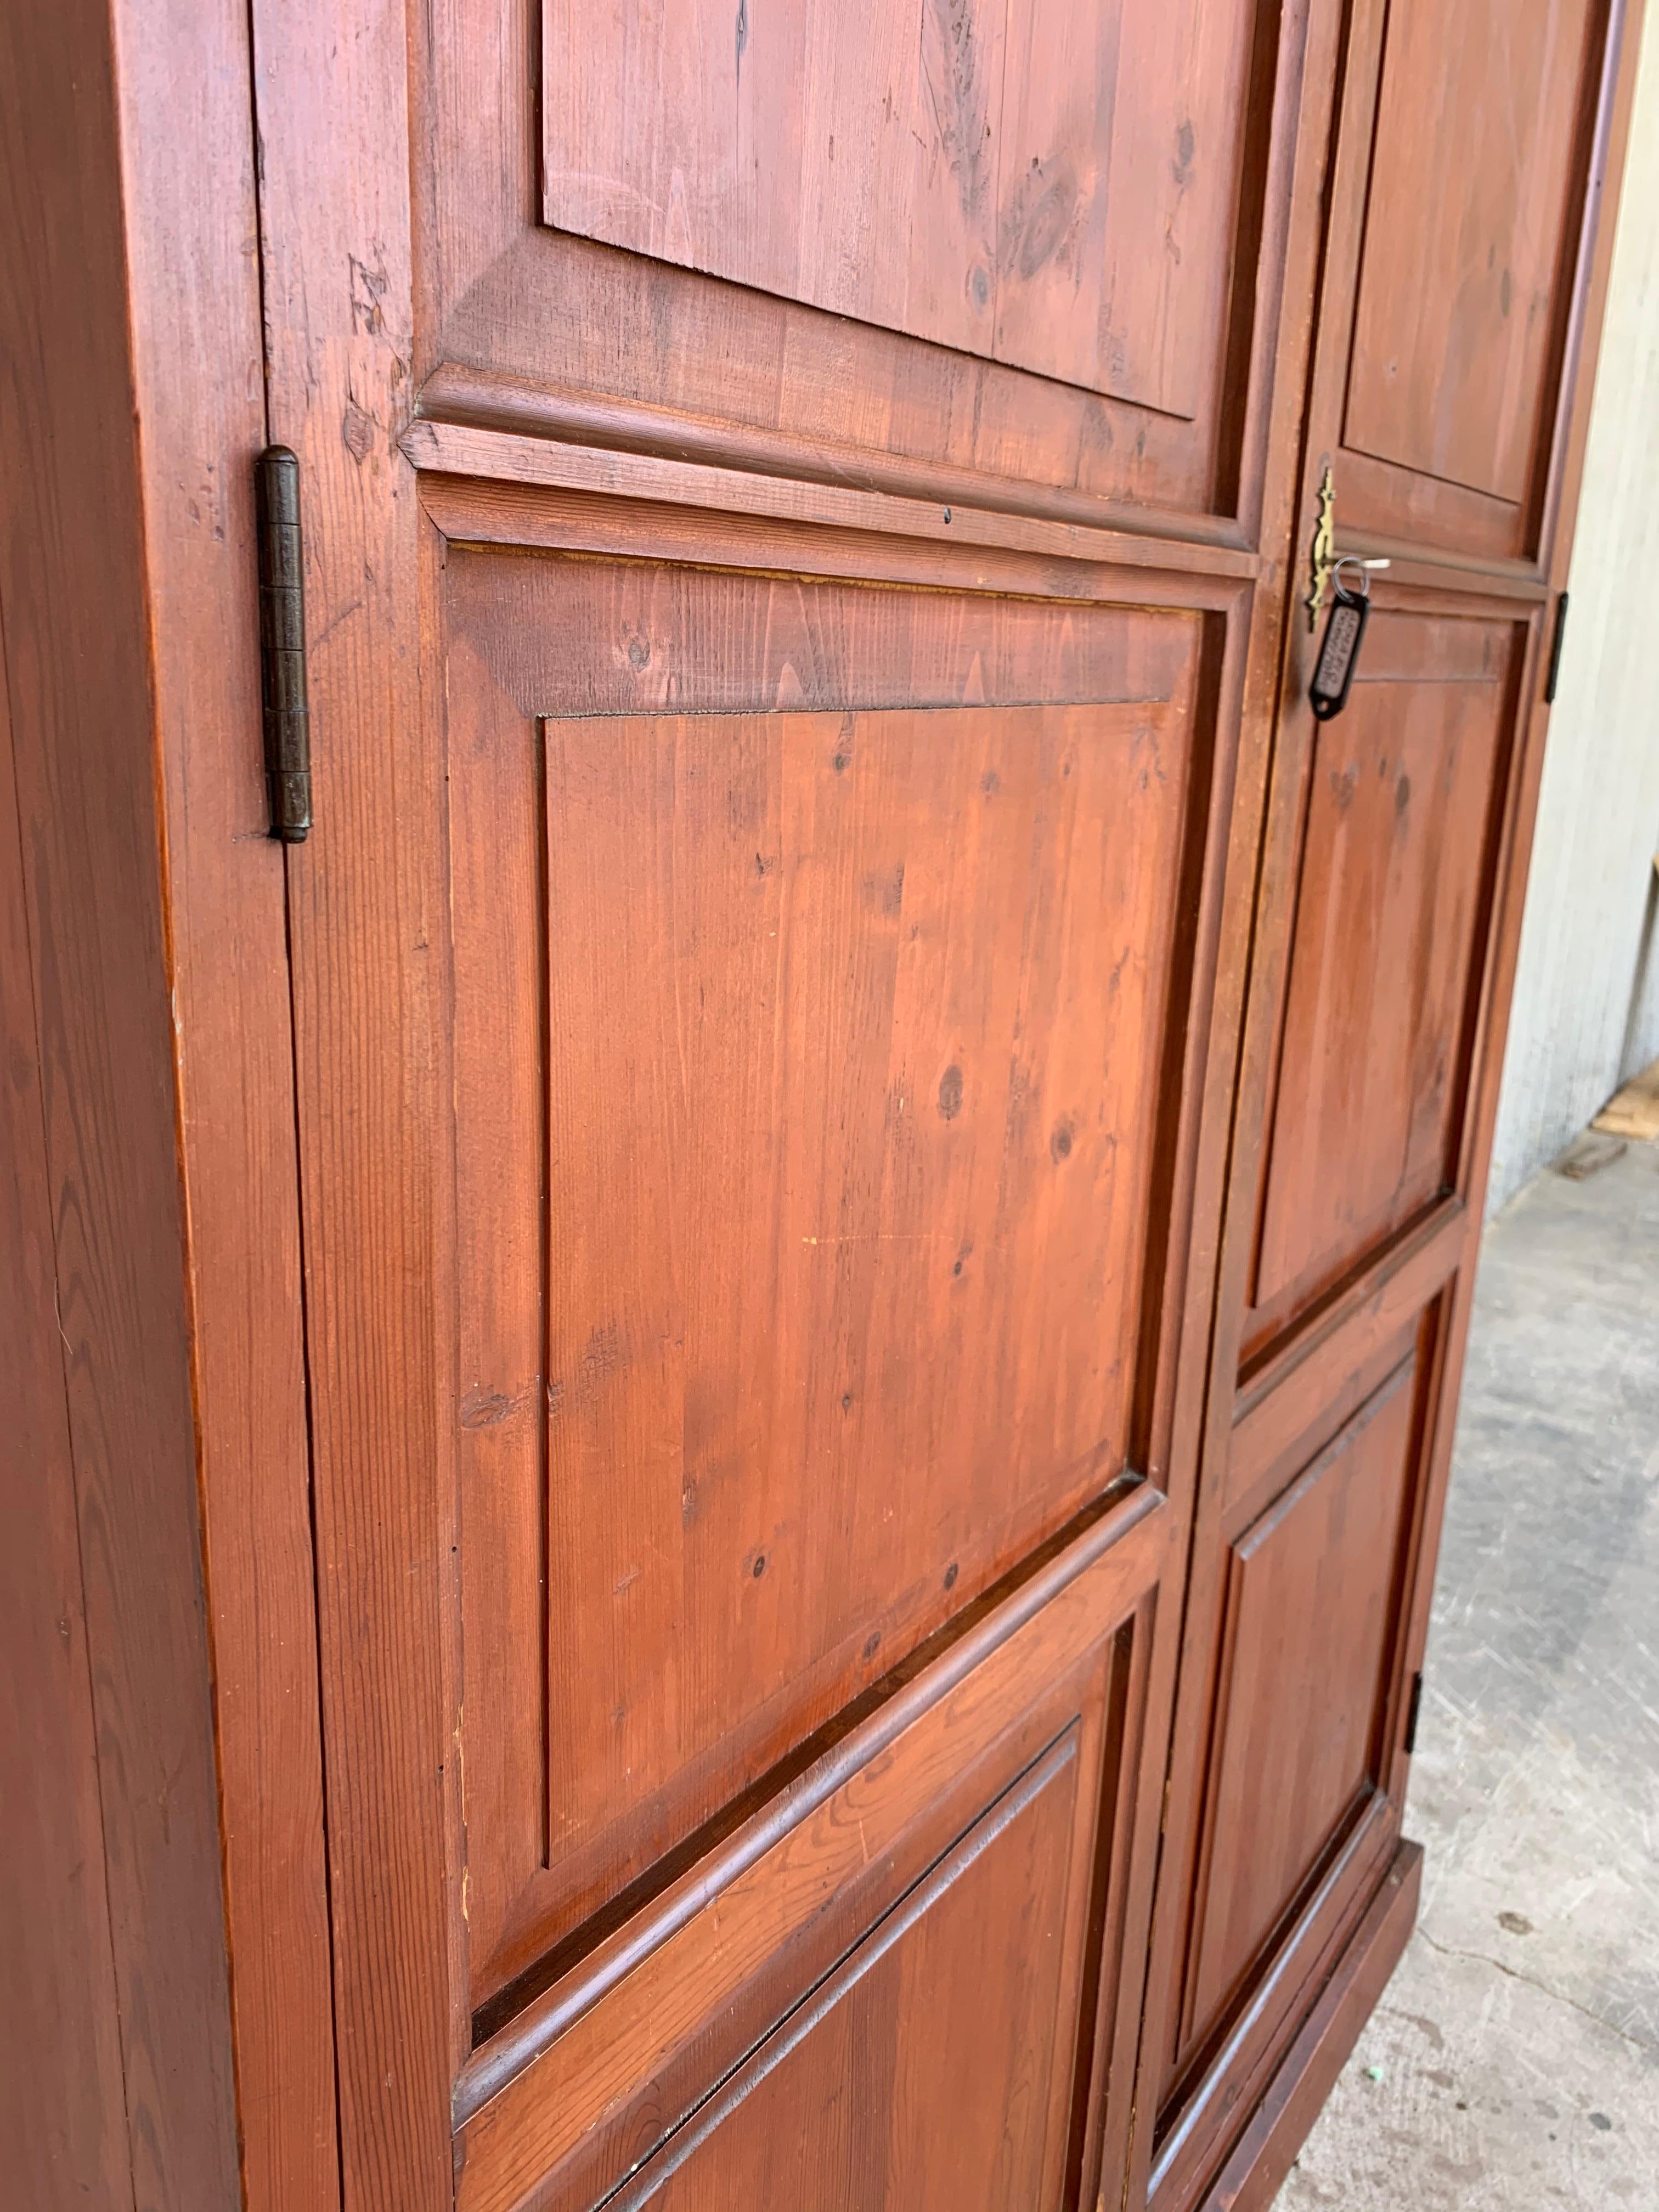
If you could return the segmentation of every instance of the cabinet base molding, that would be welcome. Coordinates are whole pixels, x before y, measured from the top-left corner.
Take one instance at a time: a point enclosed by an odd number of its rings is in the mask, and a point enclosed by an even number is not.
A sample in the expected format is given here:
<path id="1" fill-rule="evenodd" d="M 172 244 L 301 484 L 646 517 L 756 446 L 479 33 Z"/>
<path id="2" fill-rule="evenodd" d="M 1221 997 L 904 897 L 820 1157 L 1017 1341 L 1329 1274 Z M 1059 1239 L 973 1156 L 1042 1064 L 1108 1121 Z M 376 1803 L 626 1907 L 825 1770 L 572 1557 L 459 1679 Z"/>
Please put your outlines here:
<path id="1" fill-rule="evenodd" d="M 1423 1852 L 1420 1844 L 1401 1841 L 1377 1891 L 1207 2193 L 1199 2200 L 1198 2212 L 1267 2212 L 1404 1952 L 1418 1917 Z"/>

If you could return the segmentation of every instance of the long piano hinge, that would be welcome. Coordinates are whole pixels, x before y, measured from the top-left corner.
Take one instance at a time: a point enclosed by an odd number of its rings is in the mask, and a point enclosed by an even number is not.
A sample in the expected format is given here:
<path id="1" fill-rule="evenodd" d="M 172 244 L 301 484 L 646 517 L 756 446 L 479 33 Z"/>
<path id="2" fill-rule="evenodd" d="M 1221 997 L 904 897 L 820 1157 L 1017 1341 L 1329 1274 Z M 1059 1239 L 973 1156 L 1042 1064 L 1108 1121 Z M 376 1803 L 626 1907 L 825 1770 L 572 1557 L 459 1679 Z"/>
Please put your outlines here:
<path id="1" fill-rule="evenodd" d="M 264 738 L 273 837 L 291 844 L 305 841 L 311 828 L 310 756 L 303 582 L 303 553 L 297 456 L 286 447 L 270 446 L 259 455 L 256 468 Z"/>

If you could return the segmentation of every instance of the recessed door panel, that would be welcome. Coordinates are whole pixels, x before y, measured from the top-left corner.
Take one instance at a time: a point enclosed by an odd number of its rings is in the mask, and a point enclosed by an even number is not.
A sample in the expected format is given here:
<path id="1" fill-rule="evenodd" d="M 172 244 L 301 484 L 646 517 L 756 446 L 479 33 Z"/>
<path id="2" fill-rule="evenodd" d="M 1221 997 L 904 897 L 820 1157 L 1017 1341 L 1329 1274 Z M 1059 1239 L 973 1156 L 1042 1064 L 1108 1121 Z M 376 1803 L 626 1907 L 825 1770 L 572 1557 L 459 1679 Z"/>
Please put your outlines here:
<path id="1" fill-rule="evenodd" d="M 1340 528 L 1491 558 L 1528 556 L 1539 544 L 1576 289 L 1584 275 L 1577 249 L 1592 149 L 1607 10 L 1602 0 L 1478 0 L 1451 9 L 1437 0 L 1374 0 L 1358 9 L 1333 231 L 1336 240 L 1315 403 L 1321 441 L 1340 422 L 1335 467 Z"/>
<path id="2" fill-rule="evenodd" d="M 423 412 L 713 459 L 769 473 L 1086 519 L 1104 501 L 1259 521 L 1279 286 L 1308 73 L 1310 7 L 1240 0 L 1094 0 L 1058 9 L 1026 0 L 921 0 L 907 12 L 808 0 L 701 9 L 684 0 L 586 6 L 578 0 L 435 0 L 417 64 L 423 179 L 431 215 L 420 240 L 426 302 L 415 362 Z M 365 315 L 374 308 L 372 257 L 360 281 Z"/>
<path id="3" fill-rule="evenodd" d="M 1593 0 L 1474 0 L 1450 10 L 1431 0 L 1391 0 L 1348 392 L 1345 442 L 1380 459 L 1514 503 L 1525 498 L 1540 427 L 1572 199 L 1569 188 L 1579 108 L 1571 94 L 1583 80 L 1596 9 Z"/>
<path id="4" fill-rule="evenodd" d="M 1345 1822 L 1382 1779 L 1381 1729 L 1400 1589 L 1401 1548 L 1413 1468 L 1415 1359 L 1408 1359 L 1337 1436 L 1229 1548 L 1209 1792 L 1187 1980 L 1184 2045 L 1200 2041 L 1240 1985 Z"/>
<path id="5" fill-rule="evenodd" d="M 1348 708 L 1315 729 L 1265 1181 L 1255 1297 L 1254 1341 L 1297 1313 L 1454 1180 L 1474 958 L 1484 921 L 1510 693 L 1511 626 L 1392 611 L 1373 616 Z"/>
<path id="6" fill-rule="evenodd" d="M 659 2206 L 662 2212 L 723 2212 L 734 2203 L 790 2205 L 808 2212 L 842 2212 L 848 2205 L 903 2206 L 921 2212 L 1024 2212 L 1059 2203 L 1055 2083 L 1068 1854 L 1079 1779 L 1074 1741 L 1061 1741 L 945 1859 L 813 1999 L 723 2089 L 706 2114 L 624 2193 L 623 2203 Z"/>
<path id="7" fill-rule="evenodd" d="M 691 1878 L 662 1895 L 474 2052 L 457 2087 L 456 2212 L 576 2212 L 622 2201 L 727 2203 L 1052 2204 L 1063 2180 L 1086 2191 L 1106 2144 L 1125 2140 L 1139 2002 L 1121 2002 L 1102 1963 L 1121 1942 L 1132 1884 L 1131 1838 L 1150 1823 L 1137 1793 L 1157 1575 L 1168 1555 L 1169 1510 L 1146 1497 L 1085 1532 L 912 1676 L 902 1696 L 870 1711 L 803 1774 L 783 1802 L 759 1808 Z"/>
<path id="8" fill-rule="evenodd" d="M 975 623 L 947 599 L 455 553 L 452 557 L 451 753 L 469 1938 L 476 2002 L 647 1871 L 1128 1466 L 1144 1410 L 1159 1067 L 1182 972 L 1179 889 L 1200 750 L 1194 720 L 1202 619 L 1193 614 L 1006 606 Z M 876 705 L 896 662 L 908 706 Z"/>

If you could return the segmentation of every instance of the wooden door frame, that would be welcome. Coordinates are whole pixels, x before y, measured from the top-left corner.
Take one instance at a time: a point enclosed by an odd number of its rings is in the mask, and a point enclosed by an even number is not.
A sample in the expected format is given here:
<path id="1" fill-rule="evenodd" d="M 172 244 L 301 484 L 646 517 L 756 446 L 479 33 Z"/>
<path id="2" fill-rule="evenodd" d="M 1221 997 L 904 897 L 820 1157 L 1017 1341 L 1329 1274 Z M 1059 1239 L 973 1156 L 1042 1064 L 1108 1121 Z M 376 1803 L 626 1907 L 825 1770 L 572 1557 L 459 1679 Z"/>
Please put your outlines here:
<path id="1" fill-rule="evenodd" d="M 264 436 L 246 11 L 228 0 L 70 3 L 9 17 L 0 89 L 15 228 L 3 304 L 8 552 L 1 572 L 33 961 L 62 1387 L 80 1521 L 85 1638 L 97 1740 L 102 1873 L 106 1882 L 131 2179 L 142 2202 L 325 2205 L 331 2199 L 335 2119 L 307 1495 L 287 970 L 280 856 L 264 842 L 248 453 Z"/>

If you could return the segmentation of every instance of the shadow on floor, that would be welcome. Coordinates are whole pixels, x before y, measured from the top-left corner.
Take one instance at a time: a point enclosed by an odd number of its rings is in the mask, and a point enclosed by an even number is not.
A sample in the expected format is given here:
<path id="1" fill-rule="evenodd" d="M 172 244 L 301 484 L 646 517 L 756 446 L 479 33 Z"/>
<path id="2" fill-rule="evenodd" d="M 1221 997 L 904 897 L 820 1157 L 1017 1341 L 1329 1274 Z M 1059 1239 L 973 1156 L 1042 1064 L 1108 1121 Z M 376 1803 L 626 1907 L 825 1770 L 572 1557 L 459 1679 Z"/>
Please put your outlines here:
<path id="1" fill-rule="evenodd" d="M 1277 2200 L 1275 2212 L 1495 2212 L 1539 2206 L 1659 2208 L 1659 1145 L 1637 1144 L 1582 1182 L 1545 1171 L 1486 1231 L 1405 1827 L 1427 1850 L 1419 1931 Z"/>

